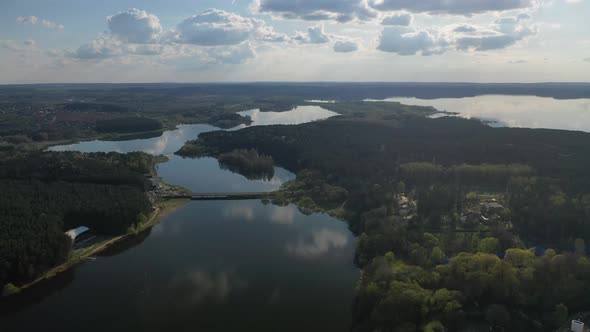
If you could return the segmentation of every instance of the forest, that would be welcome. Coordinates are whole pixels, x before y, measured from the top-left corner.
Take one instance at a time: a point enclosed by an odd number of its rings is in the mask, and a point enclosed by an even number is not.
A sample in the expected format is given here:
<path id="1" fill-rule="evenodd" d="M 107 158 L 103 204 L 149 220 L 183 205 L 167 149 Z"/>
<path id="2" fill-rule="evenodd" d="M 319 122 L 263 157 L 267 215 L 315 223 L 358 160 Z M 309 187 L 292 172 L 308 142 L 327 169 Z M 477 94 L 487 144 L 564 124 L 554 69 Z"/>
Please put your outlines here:
<path id="1" fill-rule="evenodd" d="M 71 240 L 64 234 L 66 230 L 80 226 L 88 226 L 95 234 L 112 235 L 121 234 L 147 217 L 151 210 L 151 205 L 146 197 L 144 174 L 153 172 L 154 157 L 141 153 L 122 154 L 110 153 L 100 153 L 86 154 L 74 152 L 54 153 L 37 151 L 5 158 L 0 166 L 0 186 L 2 190 L 0 197 L 0 285 L 25 283 L 37 277 L 46 270 L 65 261 L 70 254 Z"/>
<path id="2" fill-rule="evenodd" d="M 121 118 L 116 118 L 104 120 L 100 120 L 96 122 L 96 131 L 104 133 L 123 133 L 144 132 L 160 130 L 163 128 L 162 123 L 159 121 L 154 119 L 138 117 L 123 117 Z"/>
<path id="3" fill-rule="evenodd" d="M 264 155 L 260 155 L 255 149 L 250 149 L 248 150 L 245 149 L 241 150 L 234 150 L 230 152 L 221 154 L 218 157 L 219 164 L 222 168 L 226 168 L 230 170 L 243 175 L 249 179 L 271 179 L 274 175 L 274 163 L 272 157 Z"/>
<path id="4" fill-rule="evenodd" d="M 395 89 L 400 95 L 434 98 L 438 96 L 467 96 L 488 93 L 532 94 L 561 98 L 587 97 L 587 85 L 572 84 L 556 87 L 550 84 L 519 85 L 407 84 L 372 83 L 260 84 L 186 85 L 120 85 L 11 87 L 0 89 L 0 220 L 0 285 L 5 291 L 27 282 L 69 258 L 71 242 L 62 232 L 83 224 L 104 235 L 122 234 L 149 215 L 151 205 L 145 195 L 145 175 L 153 172 L 154 158 L 141 153 L 43 153 L 37 148 L 48 141 L 82 139 L 171 128 L 181 123 L 209 123 L 226 129 L 252 120 L 235 114 L 246 109 L 289 110 L 295 105 L 314 105 L 306 99 L 332 99 L 342 101 L 321 106 L 342 116 L 303 125 L 254 127 L 236 131 L 203 133 L 198 140 L 187 143 L 177 154 L 188 156 L 214 156 L 226 167 L 251 177 L 272 176 L 274 163 L 297 174 L 297 179 L 285 185 L 283 198 L 278 194 L 274 204 L 294 203 L 304 208 L 328 213 L 345 220 L 358 239 L 354 261 L 363 272 L 355 293 L 353 331 L 454 331 L 476 322 L 487 322 L 493 331 L 554 330 L 573 312 L 587 309 L 590 266 L 587 255 L 590 233 L 590 134 L 559 130 L 491 128 L 478 121 L 455 118 L 427 119 L 437 111 L 430 107 L 412 107 L 394 103 L 350 101 L 343 100 L 390 97 Z"/>
<path id="5" fill-rule="evenodd" d="M 590 238 L 590 174 L 590 135 L 578 132 L 489 127 L 477 121 L 454 118 L 428 119 L 414 112 L 394 112 L 365 116 L 348 111 L 344 116 L 324 121 L 295 126 L 255 127 L 233 132 L 207 132 L 183 148 L 198 150 L 201 155 L 218 156 L 237 149 L 256 149 L 262 154 L 272 156 L 277 164 L 297 174 L 297 179 L 284 188 L 293 194 L 286 198 L 302 206 L 329 213 L 346 220 L 358 238 L 355 262 L 363 271 L 357 292 L 353 330 L 358 331 L 431 331 L 456 330 L 473 322 L 488 322 L 495 330 L 518 331 L 529 329 L 551 331 L 563 324 L 569 314 L 586 308 L 590 303 L 583 294 L 589 285 L 590 262 L 586 256 L 586 243 Z"/>

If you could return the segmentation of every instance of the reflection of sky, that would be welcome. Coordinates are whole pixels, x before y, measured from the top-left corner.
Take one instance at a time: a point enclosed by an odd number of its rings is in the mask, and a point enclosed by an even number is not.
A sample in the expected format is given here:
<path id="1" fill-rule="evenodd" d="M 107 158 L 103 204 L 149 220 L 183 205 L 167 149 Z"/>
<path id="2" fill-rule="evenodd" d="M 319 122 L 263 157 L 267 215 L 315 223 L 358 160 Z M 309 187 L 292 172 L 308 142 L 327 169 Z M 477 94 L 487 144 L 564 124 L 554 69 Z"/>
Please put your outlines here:
<path id="1" fill-rule="evenodd" d="M 184 305 L 199 305 L 205 303 L 220 303 L 225 302 L 230 295 L 238 290 L 241 290 L 247 287 L 247 282 L 237 277 L 235 274 L 223 271 L 216 273 L 209 272 L 199 269 L 192 271 L 180 274 L 173 278 L 169 286 L 169 292 L 176 295 L 175 301 L 185 302 Z"/>
<path id="2" fill-rule="evenodd" d="M 163 178 L 165 182 L 185 187 L 194 192 L 205 192 L 209 193 L 222 192 L 249 192 L 272 191 L 279 189 L 282 184 L 295 178 L 294 174 L 282 168 L 275 167 L 274 172 L 274 176 L 269 180 L 250 180 L 241 175 L 219 167 L 218 161 L 214 158 L 184 158 L 174 155 L 169 157 L 169 161 L 158 166 L 158 175 Z"/>
<path id="3" fill-rule="evenodd" d="M 293 125 L 311 122 L 326 119 L 338 115 L 337 113 L 325 109 L 318 106 L 299 106 L 290 111 L 282 112 L 262 112 L 257 109 L 240 112 L 238 114 L 245 116 L 250 116 L 253 122 L 250 126 L 277 125 Z M 236 129 L 241 129 L 247 126 L 240 126 Z"/>
<path id="4" fill-rule="evenodd" d="M 159 137 L 144 139 L 135 139 L 123 141 L 103 141 L 99 140 L 89 141 L 69 145 L 53 146 L 48 149 L 52 151 L 108 152 L 116 152 L 123 153 L 140 151 L 155 155 L 164 154 L 171 154 L 179 150 L 187 141 L 196 139 L 200 133 L 220 130 L 220 128 L 202 124 L 198 125 L 179 125 L 176 130 L 166 131 Z M 257 126 L 279 124 L 298 124 L 310 122 L 328 118 L 338 114 L 327 110 L 317 106 L 300 106 L 290 111 L 284 112 L 261 112 L 258 110 L 245 111 L 237 113 L 243 116 L 250 116 L 252 120 L 252 126 Z M 244 124 L 231 129 L 232 130 L 238 130 L 246 127 Z"/>
<path id="5" fill-rule="evenodd" d="M 210 158 L 185 159 L 175 156 L 171 156 L 170 161 L 159 165 L 157 174 L 169 183 L 183 186 L 195 192 L 225 192 L 270 191 L 279 189 L 282 184 L 295 178 L 295 175 L 281 168 L 275 167 L 275 175 L 270 180 L 249 180 L 241 175 L 220 168 L 216 159 Z M 136 139 L 125 141 L 103 141 L 97 140 L 68 145 L 50 147 L 50 151 L 112 152 L 126 153 L 140 151 L 155 155 L 163 154 L 168 155 L 172 154 L 181 148 L 185 142 L 198 138 L 199 134 L 221 129 L 208 125 L 180 125 L 174 130 L 164 132 L 160 137 L 145 139 Z M 238 113 L 244 116 L 251 116 L 253 126 L 280 124 L 299 124 L 328 118 L 338 114 L 316 106 L 300 106 L 290 111 L 284 112 L 261 112 L 255 109 Z M 236 130 L 246 127 L 242 125 L 231 129 Z"/>
<path id="6" fill-rule="evenodd" d="M 159 165 L 157 174 L 169 183 L 183 186 L 195 192 L 228 192 L 271 191 L 279 189 L 282 184 L 295 178 L 295 175 L 281 168 L 275 167 L 275 175 L 270 180 L 249 180 L 241 175 L 220 168 L 216 159 L 210 158 L 184 159 L 173 155 L 168 162 Z M 68 145 L 50 147 L 51 151 L 111 152 L 127 153 L 137 151 L 141 151 L 155 155 L 163 154 L 168 155 L 172 154 L 181 148 L 187 141 L 196 139 L 200 133 L 212 131 L 221 129 L 208 125 L 180 125 L 174 130 L 164 132 L 160 137 L 144 139 L 136 139 L 125 141 L 103 141 L 97 140 Z M 300 106 L 290 111 L 284 112 L 261 112 L 255 109 L 238 113 L 244 116 L 250 116 L 252 120 L 252 126 L 257 126 L 277 124 L 299 124 L 328 118 L 338 114 L 316 106 Z M 243 125 L 230 130 L 236 130 L 247 127 Z"/>
<path id="7" fill-rule="evenodd" d="M 315 103 L 326 103 L 330 104 L 332 103 L 336 103 L 336 101 L 334 100 L 306 100 L 306 102 Z"/>
<path id="8" fill-rule="evenodd" d="M 314 230 L 310 235 L 301 237 L 296 241 L 292 243 L 288 243 L 286 246 L 287 252 L 295 256 L 303 258 L 314 258 L 328 254 L 331 250 L 344 248 L 348 242 L 348 238 L 347 234 L 336 230 L 328 229 L 321 229 L 317 230 Z"/>
<path id="9" fill-rule="evenodd" d="M 240 204 L 235 201 L 228 201 L 223 211 L 224 217 L 227 217 L 242 220 L 250 221 L 254 220 L 254 207 L 251 205 L 246 205 Z"/>
<path id="10" fill-rule="evenodd" d="M 270 219 L 272 223 L 277 224 L 282 224 L 284 225 L 293 224 L 297 211 L 296 205 L 283 206 L 285 207 L 277 206 L 272 206 L 271 208 Z"/>
<path id="11" fill-rule="evenodd" d="M 102 141 L 98 140 L 82 142 L 76 144 L 57 146 L 52 147 L 48 150 L 55 151 L 70 151 L 93 152 L 116 152 L 125 153 L 129 152 L 142 151 L 146 153 L 157 155 L 162 154 L 170 154 L 175 152 L 181 148 L 187 141 L 196 139 L 200 133 L 216 130 L 218 128 L 207 125 L 179 125 L 176 130 L 166 131 L 159 137 L 144 139 L 136 139 L 124 141 Z"/>
<path id="12" fill-rule="evenodd" d="M 100 315 L 100 324 L 91 326 L 90 330 L 163 331 L 184 331 L 188 330 L 209 331 L 276 331 L 278 326 L 294 326 L 288 331 L 310 331 L 310 321 L 317 331 L 345 331 L 350 325 L 350 305 L 354 298 L 354 286 L 360 274 L 353 263 L 354 251 L 354 238 L 345 223 L 325 214 L 304 215 L 293 205 L 282 207 L 261 204 L 259 200 L 239 201 L 202 201 L 189 203 L 166 216 L 143 243 L 117 255 L 101 258 L 77 268 L 74 281 L 59 292 L 1 319 L 4 330 L 43 331 L 48 326 L 68 331 L 88 330 L 88 312 Z M 70 319 L 64 320 L 54 312 L 67 308 Z M 241 218 L 253 218 L 247 223 Z"/>
<path id="13" fill-rule="evenodd" d="M 467 118 L 476 118 L 488 121 L 496 121 L 501 125 L 512 127 L 543 128 L 586 131 L 590 133 L 590 99 L 581 99 L 561 100 L 543 97 L 529 96 L 486 95 L 477 97 L 461 98 L 447 98 L 428 100 L 413 98 L 392 98 L 385 100 L 409 105 L 432 106 L 442 111 L 457 112 Z"/>

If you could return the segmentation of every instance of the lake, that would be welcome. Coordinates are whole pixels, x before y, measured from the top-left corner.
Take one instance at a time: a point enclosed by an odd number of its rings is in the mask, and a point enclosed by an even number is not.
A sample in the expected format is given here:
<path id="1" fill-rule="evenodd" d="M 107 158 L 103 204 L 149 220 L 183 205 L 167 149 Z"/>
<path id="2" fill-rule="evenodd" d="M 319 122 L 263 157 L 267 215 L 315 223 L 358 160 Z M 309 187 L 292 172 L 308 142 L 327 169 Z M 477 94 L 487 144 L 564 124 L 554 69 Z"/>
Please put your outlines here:
<path id="1" fill-rule="evenodd" d="M 283 207 L 264 205 L 259 201 L 206 201 L 189 203 L 162 220 L 142 243 L 111 256 L 99 257 L 75 269 L 66 286 L 33 304 L 0 319 L 2 331 L 242 331 L 345 331 L 350 323 L 353 292 L 359 273 L 352 263 L 355 242 L 345 223 L 322 214 L 304 215 L 293 205 Z"/>
<path id="2" fill-rule="evenodd" d="M 241 201 L 196 201 L 188 203 L 162 219 L 161 223 L 137 237 L 108 249 L 96 258 L 37 286 L 14 299 L 10 312 L 4 311 L 0 316 L 0 331 L 239 331 L 343 331 L 349 329 L 355 285 L 359 277 L 359 271 L 353 264 L 355 240 L 344 222 L 323 214 L 304 215 L 295 205 L 283 206 L 266 205 L 258 200 Z M 169 161 L 159 165 L 158 173 L 166 182 L 184 186 L 194 191 L 269 191 L 278 189 L 285 182 L 294 178 L 293 174 L 277 166 L 273 179 L 253 181 L 224 169 L 212 158 L 185 159 L 171 155 Z M 219 129 L 208 125 L 183 125 L 156 138 L 121 141 L 92 141 L 69 145 L 52 147 L 52 151 L 117 152 L 143 151 L 154 154 L 169 154 L 179 149 L 185 141 L 197 138 L 200 133 Z M 247 111 L 256 125 L 302 123 L 326 118 L 336 114 L 314 106 L 296 108 L 286 114 Z"/>
<path id="3" fill-rule="evenodd" d="M 155 155 L 167 155 L 170 160 L 165 163 L 158 165 L 158 175 L 167 183 L 183 186 L 195 192 L 252 192 L 273 191 L 279 189 L 282 184 L 295 178 L 294 174 L 280 167 L 274 167 L 274 176 L 268 180 L 249 180 L 240 175 L 219 167 L 217 160 L 213 158 L 185 158 L 174 155 L 187 141 L 197 139 L 199 134 L 221 129 L 209 125 L 198 124 L 194 125 L 180 125 L 174 130 L 166 131 L 159 137 L 121 141 L 113 141 L 95 140 L 66 145 L 49 147 L 50 151 L 110 152 L 123 153 L 141 151 Z M 262 112 L 256 109 L 239 112 L 241 116 L 249 116 L 252 120 L 251 126 L 274 125 L 292 125 L 325 119 L 338 115 L 337 113 L 315 106 L 299 106 L 290 111 L 282 112 Z M 238 130 L 249 126 L 241 125 L 228 130 Z"/>
<path id="4" fill-rule="evenodd" d="M 441 111 L 456 112 L 462 117 L 469 118 L 477 118 L 489 123 L 493 126 L 500 126 L 534 128 L 541 128 L 571 130 L 590 132 L 590 99 L 557 99 L 532 96 L 484 95 L 475 97 L 457 98 L 423 99 L 402 97 L 385 99 L 385 101 L 397 102 L 408 105 L 432 106 Z"/>

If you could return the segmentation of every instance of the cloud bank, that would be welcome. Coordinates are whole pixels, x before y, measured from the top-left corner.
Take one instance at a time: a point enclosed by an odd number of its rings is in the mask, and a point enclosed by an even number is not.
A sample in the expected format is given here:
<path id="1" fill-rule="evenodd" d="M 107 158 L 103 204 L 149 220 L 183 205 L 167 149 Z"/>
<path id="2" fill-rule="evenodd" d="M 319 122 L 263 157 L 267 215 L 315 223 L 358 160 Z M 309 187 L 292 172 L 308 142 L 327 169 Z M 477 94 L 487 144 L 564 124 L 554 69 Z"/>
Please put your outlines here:
<path id="1" fill-rule="evenodd" d="M 405 56 L 419 54 L 428 56 L 429 55 L 442 54 L 451 50 L 460 51 L 486 51 L 502 49 L 509 47 L 524 39 L 537 33 L 537 26 L 527 24 L 530 18 L 527 14 L 514 17 L 506 17 L 495 20 L 489 27 L 463 24 L 446 26 L 441 28 L 435 27 L 428 28 L 392 27 L 386 26 L 382 31 L 377 48 L 381 51 L 395 53 Z"/>

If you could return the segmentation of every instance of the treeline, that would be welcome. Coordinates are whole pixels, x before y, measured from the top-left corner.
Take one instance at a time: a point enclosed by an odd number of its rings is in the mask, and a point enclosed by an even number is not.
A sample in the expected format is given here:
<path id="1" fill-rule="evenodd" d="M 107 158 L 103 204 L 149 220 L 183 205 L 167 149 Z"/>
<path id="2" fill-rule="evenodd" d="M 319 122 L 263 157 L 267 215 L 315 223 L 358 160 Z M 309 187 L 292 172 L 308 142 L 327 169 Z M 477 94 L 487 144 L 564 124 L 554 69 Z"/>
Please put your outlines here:
<path id="1" fill-rule="evenodd" d="M 413 162 L 400 165 L 400 176 L 405 183 L 411 185 L 429 186 L 436 183 L 449 183 L 457 186 L 486 187 L 491 187 L 497 189 L 504 190 L 509 180 L 514 177 L 523 176 L 528 176 L 534 174 L 533 169 L 527 165 L 513 164 L 507 165 L 489 164 L 473 165 L 465 164 L 447 167 L 427 162 Z"/>
<path id="2" fill-rule="evenodd" d="M 210 153 L 224 153 L 236 149 L 247 149 L 256 148 L 261 153 L 273 156 L 275 162 L 295 172 L 308 168 L 320 171 L 325 175 L 333 175 L 336 181 L 344 183 L 363 178 L 368 182 L 383 183 L 383 179 L 394 179 L 399 177 L 400 164 L 414 162 L 429 162 L 446 168 L 458 165 L 507 165 L 512 168 L 516 164 L 530 166 L 538 176 L 559 178 L 568 191 L 580 191 L 590 187 L 590 174 L 586 171 L 590 166 L 590 134 L 553 130 L 538 130 L 515 128 L 491 128 L 473 120 L 451 118 L 429 119 L 410 117 L 399 127 L 365 121 L 351 121 L 344 118 L 324 121 L 297 126 L 274 126 L 254 127 L 232 132 L 215 132 L 205 133 L 200 136 L 200 142 L 208 148 Z M 468 176 L 469 169 L 458 169 L 463 175 Z M 485 179 L 481 176 L 469 182 Z"/>
<path id="3" fill-rule="evenodd" d="M 89 226 L 95 233 L 110 235 L 123 233 L 146 218 L 150 211 L 151 205 L 145 195 L 144 173 L 148 173 L 153 169 L 154 157 L 140 153 L 125 154 L 107 153 L 84 154 L 75 152 L 57 153 L 35 152 L 25 155 L 20 155 L 4 160 L 0 167 L 0 186 L 2 190 L 0 197 L 0 286 L 9 283 L 22 283 L 32 280 L 49 268 L 67 260 L 72 240 L 64 234 L 65 230 L 81 226 Z"/>
<path id="4" fill-rule="evenodd" d="M 85 103 L 81 102 L 73 102 L 69 103 L 60 105 L 63 109 L 68 111 L 85 112 L 91 111 L 94 112 L 117 113 L 124 113 L 129 111 L 128 108 L 120 105 L 112 104 Z"/>
<path id="5" fill-rule="evenodd" d="M 120 118 L 116 118 L 96 121 L 96 131 L 104 133 L 120 133 L 143 132 L 161 130 L 163 127 L 162 123 L 159 120 L 142 117 L 124 117 Z"/>
<path id="6" fill-rule="evenodd" d="M 502 260 L 494 254 L 478 253 L 463 253 L 453 258 L 447 264 L 431 266 L 408 265 L 390 253 L 374 259 L 363 271 L 356 310 L 356 331 L 455 331 L 472 321 L 486 321 L 497 330 L 512 331 L 536 330 L 553 331 L 564 323 L 570 313 L 586 309 L 590 302 L 586 291 L 590 285 L 590 262 L 586 257 L 574 254 L 557 255 L 554 250 L 548 250 L 543 256 L 537 257 L 529 250 L 509 249 Z M 430 259 L 437 259 L 441 250 L 432 242 Z"/>
<path id="7" fill-rule="evenodd" d="M 143 175 L 152 172 L 154 160 L 153 156 L 138 152 L 123 154 L 113 153 L 96 153 L 64 152 L 59 153 L 34 151 L 30 153 L 20 154 L 10 157 L 5 157 L 0 164 L 0 179 L 35 179 L 47 181 L 85 182 L 98 184 L 127 185 L 143 188 L 145 184 Z"/>
<path id="8" fill-rule="evenodd" d="M 537 243 L 558 246 L 570 250 L 574 249 L 575 240 L 579 238 L 586 240 L 590 239 L 590 191 L 574 193 L 566 191 L 560 186 L 560 182 L 553 179 L 528 177 L 519 177 L 511 180 L 508 186 L 506 193 L 513 223 L 518 227 L 519 232 Z"/>
<path id="9" fill-rule="evenodd" d="M 240 150 L 234 150 L 230 152 L 220 154 L 217 158 L 221 166 L 228 169 L 245 176 L 249 179 L 271 179 L 274 175 L 274 165 L 273 158 L 269 156 L 259 154 L 257 150 L 253 149 L 242 149 Z"/>

